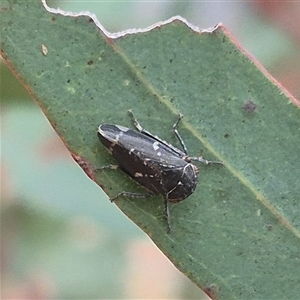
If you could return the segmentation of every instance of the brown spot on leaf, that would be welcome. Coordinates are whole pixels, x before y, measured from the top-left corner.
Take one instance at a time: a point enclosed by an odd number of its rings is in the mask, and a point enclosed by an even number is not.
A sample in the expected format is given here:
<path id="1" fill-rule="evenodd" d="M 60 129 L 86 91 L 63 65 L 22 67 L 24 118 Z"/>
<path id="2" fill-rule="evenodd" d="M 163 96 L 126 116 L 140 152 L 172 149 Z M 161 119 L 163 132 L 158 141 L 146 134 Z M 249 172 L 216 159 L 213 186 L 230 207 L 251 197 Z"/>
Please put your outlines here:
<path id="1" fill-rule="evenodd" d="M 217 295 L 219 291 L 218 285 L 217 287 L 215 284 L 212 284 L 208 286 L 203 288 L 203 290 L 211 299 L 215 300 L 217 299 Z"/>
<path id="2" fill-rule="evenodd" d="M 255 111 L 257 107 L 256 105 L 252 100 L 248 99 L 247 102 L 246 100 L 243 107 L 246 112 L 251 113 L 255 112 Z"/>
<path id="3" fill-rule="evenodd" d="M 95 176 L 93 167 L 91 166 L 89 162 L 88 162 L 80 156 L 75 154 L 72 154 L 73 159 L 75 160 L 88 176 L 90 178 L 94 181 L 95 181 Z"/>

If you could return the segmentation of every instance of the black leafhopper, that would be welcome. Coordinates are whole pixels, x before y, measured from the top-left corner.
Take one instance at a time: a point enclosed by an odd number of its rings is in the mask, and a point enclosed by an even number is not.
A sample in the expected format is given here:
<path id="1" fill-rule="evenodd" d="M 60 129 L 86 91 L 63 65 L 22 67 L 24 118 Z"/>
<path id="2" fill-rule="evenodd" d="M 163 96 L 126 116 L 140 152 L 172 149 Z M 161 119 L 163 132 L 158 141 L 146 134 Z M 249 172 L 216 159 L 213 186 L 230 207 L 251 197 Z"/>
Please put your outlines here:
<path id="1" fill-rule="evenodd" d="M 167 221 L 168 229 L 170 232 L 169 213 L 168 202 L 176 203 L 184 200 L 194 192 L 198 181 L 198 167 L 190 162 L 197 161 L 207 165 L 212 163 L 221 164 L 223 162 L 211 161 L 206 160 L 201 157 L 189 157 L 183 140 L 178 132 L 177 127 L 182 117 L 181 113 L 173 126 L 173 130 L 183 149 L 182 151 L 142 128 L 140 124 L 134 116 L 131 110 L 128 110 L 137 131 L 119 125 L 109 124 L 103 124 L 98 127 L 98 136 L 100 140 L 109 150 L 118 163 L 118 165 L 122 170 L 148 190 L 148 193 L 143 194 L 125 191 L 121 192 L 110 200 L 113 201 L 120 196 L 135 197 L 147 197 L 157 193 L 164 197 L 164 214 Z M 117 168 L 114 164 L 104 168 Z"/>

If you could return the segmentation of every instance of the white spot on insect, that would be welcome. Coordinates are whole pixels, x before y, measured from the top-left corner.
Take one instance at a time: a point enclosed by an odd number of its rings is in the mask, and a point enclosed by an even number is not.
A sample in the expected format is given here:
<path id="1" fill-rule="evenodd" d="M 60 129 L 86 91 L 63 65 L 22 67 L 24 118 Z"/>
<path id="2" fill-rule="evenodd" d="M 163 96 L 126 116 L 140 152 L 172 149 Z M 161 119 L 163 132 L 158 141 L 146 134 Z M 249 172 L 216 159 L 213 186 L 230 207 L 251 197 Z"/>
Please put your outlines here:
<path id="1" fill-rule="evenodd" d="M 157 141 L 155 141 L 152 146 L 153 146 L 153 148 L 156 152 L 159 148 L 159 142 Z"/>
<path id="2" fill-rule="evenodd" d="M 161 156 L 161 152 L 157 152 L 157 155 L 160 156 Z"/>
<path id="3" fill-rule="evenodd" d="M 122 132 L 126 132 L 130 129 L 129 128 L 118 125 L 114 125 Z"/>
<path id="4" fill-rule="evenodd" d="M 143 177 L 143 174 L 138 172 L 137 171 L 134 175 L 134 177 Z"/>
<path id="5" fill-rule="evenodd" d="M 115 141 L 118 142 L 120 138 L 121 137 L 122 137 L 124 133 L 121 131 L 117 134 L 116 135 Z"/>
<path id="6" fill-rule="evenodd" d="M 146 167 L 147 166 L 149 161 L 151 161 L 151 159 L 147 158 L 146 157 L 143 161 L 143 163 Z"/>
<path id="7" fill-rule="evenodd" d="M 129 155 L 131 155 L 135 150 L 136 149 L 132 148 L 129 150 Z"/>

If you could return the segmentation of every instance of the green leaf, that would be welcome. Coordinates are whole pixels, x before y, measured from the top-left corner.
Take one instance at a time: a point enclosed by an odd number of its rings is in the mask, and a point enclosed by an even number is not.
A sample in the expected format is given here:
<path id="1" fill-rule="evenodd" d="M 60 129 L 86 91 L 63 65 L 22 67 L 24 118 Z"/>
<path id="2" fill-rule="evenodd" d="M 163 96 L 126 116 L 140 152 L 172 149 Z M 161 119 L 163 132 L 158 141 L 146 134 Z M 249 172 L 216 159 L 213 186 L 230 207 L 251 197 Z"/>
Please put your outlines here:
<path id="1" fill-rule="evenodd" d="M 132 126 L 127 110 L 132 108 L 142 125 L 148 130 L 179 147 L 171 129 L 179 112 L 185 116 L 179 129 L 192 156 L 203 155 L 207 159 L 224 160 L 224 166 L 200 166 L 200 179 L 195 193 L 186 200 L 170 206 L 172 232 L 168 236 L 163 215 L 163 203 L 160 196 L 149 199 L 118 199 L 115 204 L 148 234 L 173 263 L 203 290 L 219 299 L 260 299 L 298 298 L 300 291 L 299 277 L 300 259 L 300 195 L 299 188 L 300 168 L 299 136 L 300 130 L 299 103 L 276 85 L 230 38 L 224 28 L 220 26 L 211 32 L 196 32 L 180 20 L 175 20 L 147 31 L 124 35 L 114 39 L 105 35 L 88 16 L 73 17 L 50 13 L 39 2 L 13 1 L 1 1 L 1 53 L 13 72 L 19 77 L 43 110 L 51 123 L 74 157 L 92 179 L 102 186 L 111 198 L 121 191 L 142 192 L 142 188 L 120 171 L 108 170 L 96 173 L 93 166 L 102 166 L 113 162 L 112 158 L 99 142 L 96 133 L 98 125 L 102 123 L 116 123 L 128 127 Z"/>

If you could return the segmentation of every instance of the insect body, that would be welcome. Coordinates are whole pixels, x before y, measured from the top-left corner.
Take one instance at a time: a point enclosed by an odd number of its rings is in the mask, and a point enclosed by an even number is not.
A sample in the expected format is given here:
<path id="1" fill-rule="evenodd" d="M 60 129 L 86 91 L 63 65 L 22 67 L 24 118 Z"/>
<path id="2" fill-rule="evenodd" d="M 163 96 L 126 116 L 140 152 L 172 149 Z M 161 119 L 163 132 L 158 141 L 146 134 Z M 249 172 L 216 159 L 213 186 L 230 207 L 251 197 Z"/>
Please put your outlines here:
<path id="1" fill-rule="evenodd" d="M 100 140 L 110 151 L 119 164 L 120 168 L 149 191 L 148 194 L 142 194 L 126 192 L 119 193 L 112 201 L 120 196 L 139 197 L 146 197 L 155 194 L 160 194 L 164 197 L 165 215 L 169 229 L 170 231 L 168 202 L 172 202 L 176 203 L 185 199 L 193 193 L 196 187 L 198 180 L 198 168 L 190 162 L 194 160 L 207 164 L 216 163 L 222 164 L 222 162 L 207 161 L 201 157 L 190 157 L 188 156 L 186 147 L 182 139 L 177 130 L 177 126 L 182 116 L 181 114 L 173 127 L 174 132 L 183 148 L 183 152 L 145 130 L 141 126 L 130 110 L 128 110 L 137 131 L 122 126 L 111 124 L 104 124 L 99 126 L 98 131 L 98 136 Z"/>

